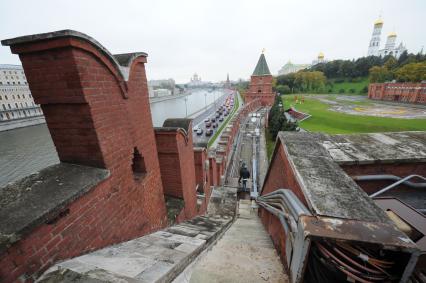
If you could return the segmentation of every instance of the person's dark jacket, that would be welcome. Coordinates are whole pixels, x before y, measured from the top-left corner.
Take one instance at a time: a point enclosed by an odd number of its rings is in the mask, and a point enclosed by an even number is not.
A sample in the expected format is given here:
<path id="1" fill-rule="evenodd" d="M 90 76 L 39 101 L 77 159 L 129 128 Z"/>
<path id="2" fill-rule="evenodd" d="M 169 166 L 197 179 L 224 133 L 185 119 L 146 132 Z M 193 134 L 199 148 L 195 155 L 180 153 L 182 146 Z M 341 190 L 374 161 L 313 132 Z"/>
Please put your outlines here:
<path id="1" fill-rule="evenodd" d="M 249 179 L 250 177 L 250 173 L 248 169 L 243 167 L 243 168 L 240 169 L 240 174 L 239 181 L 240 183 L 241 179 Z"/>

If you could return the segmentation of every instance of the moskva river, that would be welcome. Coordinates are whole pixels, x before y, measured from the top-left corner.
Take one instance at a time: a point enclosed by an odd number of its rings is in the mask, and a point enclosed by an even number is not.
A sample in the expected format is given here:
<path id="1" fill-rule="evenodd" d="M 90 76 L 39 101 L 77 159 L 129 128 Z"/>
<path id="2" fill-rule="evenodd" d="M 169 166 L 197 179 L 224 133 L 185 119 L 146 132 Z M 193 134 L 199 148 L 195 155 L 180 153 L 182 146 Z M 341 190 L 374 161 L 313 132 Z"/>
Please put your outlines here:
<path id="1" fill-rule="evenodd" d="M 15 181 L 38 171 L 44 168 L 59 162 L 58 156 L 46 124 L 17 129 L 9 131 L 0 132 L 0 188 L 10 182 Z M 166 118 L 182 118 L 187 115 L 190 116 L 199 111 L 201 112 L 208 105 L 213 103 L 225 93 L 221 90 L 194 90 L 191 94 L 184 97 L 182 96 L 177 98 L 151 103 L 151 110 L 154 126 L 161 126 Z"/>

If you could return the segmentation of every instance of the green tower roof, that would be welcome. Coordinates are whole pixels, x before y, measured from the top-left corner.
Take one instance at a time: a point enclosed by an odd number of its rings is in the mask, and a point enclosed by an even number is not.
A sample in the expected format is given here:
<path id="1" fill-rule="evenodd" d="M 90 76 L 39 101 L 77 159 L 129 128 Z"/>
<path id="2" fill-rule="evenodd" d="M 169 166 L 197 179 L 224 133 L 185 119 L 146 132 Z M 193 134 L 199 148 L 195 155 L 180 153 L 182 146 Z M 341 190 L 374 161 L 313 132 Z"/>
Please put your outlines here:
<path id="1" fill-rule="evenodd" d="M 259 59 L 254 71 L 252 75 L 255 76 L 271 75 L 271 74 L 268 67 L 264 54 L 262 53 Z"/>

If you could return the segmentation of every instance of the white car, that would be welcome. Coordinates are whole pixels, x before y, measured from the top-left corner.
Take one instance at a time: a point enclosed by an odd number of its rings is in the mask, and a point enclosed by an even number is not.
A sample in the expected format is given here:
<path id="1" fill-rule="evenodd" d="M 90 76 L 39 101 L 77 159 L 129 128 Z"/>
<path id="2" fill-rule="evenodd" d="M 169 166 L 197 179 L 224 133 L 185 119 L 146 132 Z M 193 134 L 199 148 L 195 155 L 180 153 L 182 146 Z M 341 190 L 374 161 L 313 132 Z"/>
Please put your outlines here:
<path id="1" fill-rule="evenodd" d="M 196 132 L 197 135 L 202 135 L 203 134 L 203 130 L 200 128 L 198 128 Z"/>

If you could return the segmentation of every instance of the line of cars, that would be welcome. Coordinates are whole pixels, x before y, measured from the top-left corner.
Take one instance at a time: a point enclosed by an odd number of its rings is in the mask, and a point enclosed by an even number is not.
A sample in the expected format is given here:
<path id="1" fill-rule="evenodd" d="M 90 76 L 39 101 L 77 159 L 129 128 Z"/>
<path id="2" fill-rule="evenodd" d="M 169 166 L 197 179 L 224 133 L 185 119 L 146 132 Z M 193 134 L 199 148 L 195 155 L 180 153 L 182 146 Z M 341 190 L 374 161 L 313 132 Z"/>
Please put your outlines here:
<path id="1" fill-rule="evenodd" d="M 227 97 L 223 105 L 221 105 L 211 117 L 207 118 L 204 120 L 204 124 L 206 129 L 205 134 L 205 136 L 210 136 L 213 134 L 214 130 L 218 128 L 220 123 L 224 121 L 225 117 L 228 116 L 234 105 L 234 99 L 232 95 Z M 199 128 L 194 129 L 197 135 L 201 136 L 204 132 L 202 128 L 198 127 Z"/>

